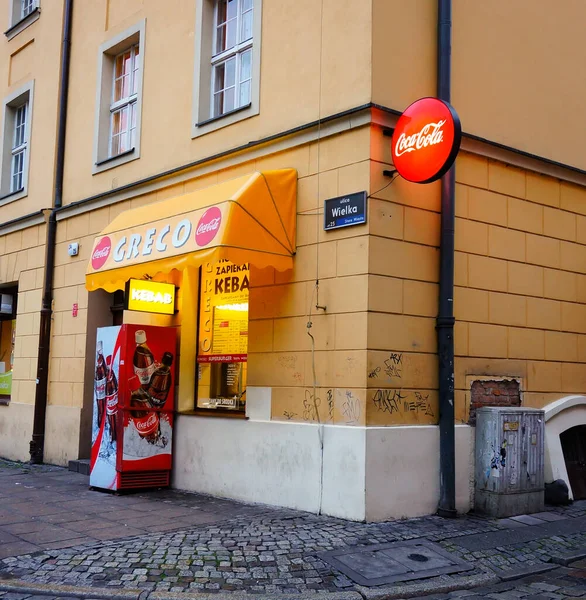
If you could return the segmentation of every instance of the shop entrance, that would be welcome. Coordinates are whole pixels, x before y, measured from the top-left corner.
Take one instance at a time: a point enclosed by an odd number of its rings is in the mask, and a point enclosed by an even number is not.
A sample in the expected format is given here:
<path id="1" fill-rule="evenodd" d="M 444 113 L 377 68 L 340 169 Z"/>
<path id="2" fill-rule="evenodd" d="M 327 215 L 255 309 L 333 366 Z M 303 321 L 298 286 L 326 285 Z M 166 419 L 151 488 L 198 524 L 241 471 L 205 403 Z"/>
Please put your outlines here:
<path id="1" fill-rule="evenodd" d="M 574 500 L 586 499 L 586 425 L 580 425 L 571 428 L 560 434 L 560 438 L 570 484 L 572 489 Z"/>

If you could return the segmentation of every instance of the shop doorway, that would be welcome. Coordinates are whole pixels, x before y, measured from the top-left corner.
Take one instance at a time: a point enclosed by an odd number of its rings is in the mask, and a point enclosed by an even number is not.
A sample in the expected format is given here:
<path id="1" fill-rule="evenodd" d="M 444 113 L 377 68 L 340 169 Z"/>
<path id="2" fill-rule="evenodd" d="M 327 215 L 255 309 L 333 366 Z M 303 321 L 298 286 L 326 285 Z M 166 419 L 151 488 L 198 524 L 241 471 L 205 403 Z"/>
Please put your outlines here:
<path id="1" fill-rule="evenodd" d="M 586 499 L 586 425 L 581 425 L 570 428 L 560 434 L 560 440 L 568 474 L 569 482 L 571 486 L 574 500 Z"/>

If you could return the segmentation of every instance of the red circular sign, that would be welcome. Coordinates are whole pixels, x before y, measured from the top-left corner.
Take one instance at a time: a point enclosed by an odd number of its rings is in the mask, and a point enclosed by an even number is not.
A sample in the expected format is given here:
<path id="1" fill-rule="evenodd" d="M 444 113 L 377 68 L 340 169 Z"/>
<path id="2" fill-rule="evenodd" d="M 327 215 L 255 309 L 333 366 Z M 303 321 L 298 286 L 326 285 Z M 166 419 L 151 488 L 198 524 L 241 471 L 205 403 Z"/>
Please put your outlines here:
<path id="1" fill-rule="evenodd" d="M 198 246 L 203 247 L 210 243 L 215 237 L 219 230 L 222 218 L 222 213 L 218 207 L 215 206 L 208 209 L 201 217 L 196 228 L 195 239 Z"/>
<path id="2" fill-rule="evenodd" d="M 95 247 L 91 259 L 91 264 L 93 269 L 96 270 L 100 269 L 106 262 L 108 258 L 111 251 L 111 241 L 109 237 L 105 235 L 98 243 Z"/>
<path id="3" fill-rule="evenodd" d="M 461 139 L 461 125 L 457 113 L 448 103 L 436 98 L 423 98 L 410 105 L 399 118 L 392 137 L 392 157 L 395 168 L 404 179 L 416 183 L 429 183 L 442 177 L 452 165 L 459 150 Z"/>

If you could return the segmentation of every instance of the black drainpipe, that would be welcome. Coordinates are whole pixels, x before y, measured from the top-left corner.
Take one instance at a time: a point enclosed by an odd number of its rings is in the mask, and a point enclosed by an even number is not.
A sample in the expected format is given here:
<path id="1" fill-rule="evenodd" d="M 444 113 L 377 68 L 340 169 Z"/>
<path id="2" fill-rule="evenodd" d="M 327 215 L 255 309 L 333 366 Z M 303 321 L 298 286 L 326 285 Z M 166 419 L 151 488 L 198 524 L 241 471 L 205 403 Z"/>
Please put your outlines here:
<path id="1" fill-rule="evenodd" d="M 436 327 L 438 335 L 439 393 L 440 469 L 440 499 L 437 513 L 444 517 L 455 517 L 455 468 L 454 383 L 454 313 L 453 306 L 454 272 L 455 189 L 455 165 L 441 179 L 441 226 L 439 303 Z M 437 61 L 437 94 L 439 99 L 450 102 L 451 80 L 451 33 L 452 5 L 451 0 L 438 0 Z"/>
<path id="2" fill-rule="evenodd" d="M 32 439 L 30 443 L 31 464 L 42 464 L 44 456 L 44 445 L 48 384 L 48 375 L 51 329 L 56 232 L 57 225 L 56 212 L 62 205 L 65 140 L 69 77 L 71 46 L 71 24 L 73 0 L 65 0 L 61 61 L 61 71 L 59 95 L 59 108 L 53 207 L 50 213 L 47 228 L 45 265 L 38 352 L 38 362 Z"/>

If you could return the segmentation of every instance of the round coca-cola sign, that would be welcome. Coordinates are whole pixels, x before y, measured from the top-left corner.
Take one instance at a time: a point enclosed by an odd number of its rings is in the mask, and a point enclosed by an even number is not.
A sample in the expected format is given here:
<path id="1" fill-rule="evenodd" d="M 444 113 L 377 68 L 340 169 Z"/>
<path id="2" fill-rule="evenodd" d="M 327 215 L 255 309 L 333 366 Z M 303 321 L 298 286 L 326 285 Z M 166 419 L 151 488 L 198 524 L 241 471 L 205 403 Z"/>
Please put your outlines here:
<path id="1" fill-rule="evenodd" d="M 91 257 L 91 264 L 93 269 L 96 270 L 100 269 L 106 262 L 110 254 L 112 245 L 109 237 L 105 235 L 98 243 L 95 247 Z"/>
<path id="2" fill-rule="evenodd" d="M 218 207 L 214 206 L 205 211 L 198 223 L 195 234 L 195 239 L 198 246 L 202 247 L 207 245 L 214 239 L 220 228 L 222 217 L 222 213 Z"/>
<path id="3" fill-rule="evenodd" d="M 450 104 L 436 98 L 422 98 L 409 106 L 399 118 L 392 137 L 392 157 L 395 168 L 404 179 L 416 183 L 429 183 L 440 178 L 449 170 L 456 158 L 461 142 L 461 125 L 458 115 Z"/>

